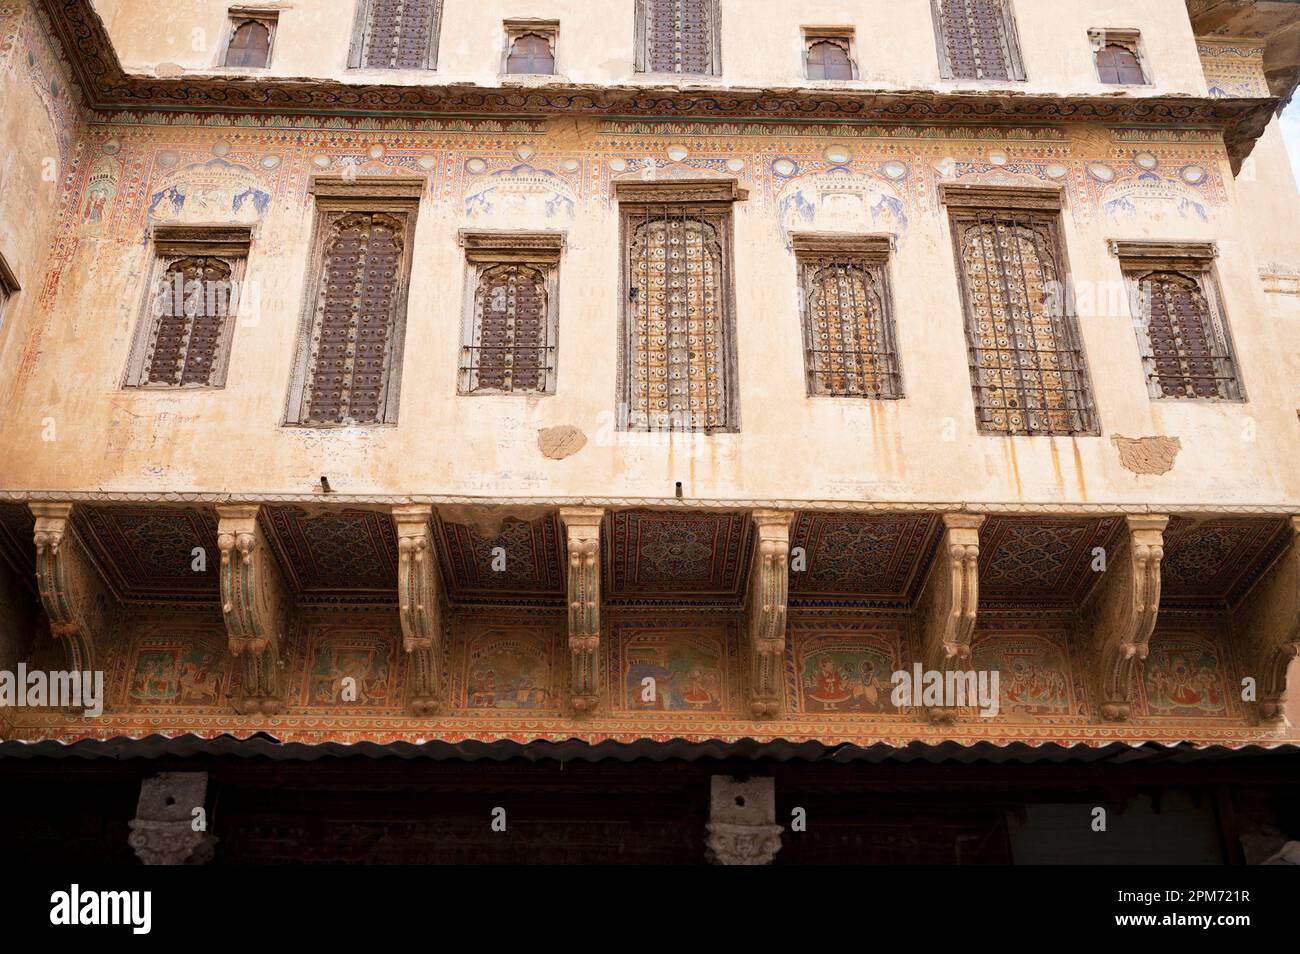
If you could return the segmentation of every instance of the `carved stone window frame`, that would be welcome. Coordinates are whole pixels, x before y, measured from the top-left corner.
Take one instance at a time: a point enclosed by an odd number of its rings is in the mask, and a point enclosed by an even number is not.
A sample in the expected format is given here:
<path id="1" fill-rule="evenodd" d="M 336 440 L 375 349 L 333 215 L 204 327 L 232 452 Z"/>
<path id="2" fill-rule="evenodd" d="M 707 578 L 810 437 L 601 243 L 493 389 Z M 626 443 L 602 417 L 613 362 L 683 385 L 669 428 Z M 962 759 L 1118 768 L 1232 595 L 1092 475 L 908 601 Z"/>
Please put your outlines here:
<path id="1" fill-rule="evenodd" d="M 0 334 L 4 330 L 9 304 L 21 289 L 15 274 L 2 254 L 0 254 Z"/>
<path id="2" fill-rule="evenodd" d="M 1016 23 L 1017 18 L 1012 7 L 1012 0 L 998 0 L 1004 27 L 1003 33 L 1008 75 L 1007 79 L 995 79 L 980 77 L 959 77 L 955 75 L 948 53 L 945 37 L 942 4 L 951 0 L 931 0 L 932 19 L 941 77 L 944 81 L 994 83 L 1022 83 L 1027 80 Z"/>
<path id="3" fill-rule="evenodd" d="M 720 0 L 706 0 L 710 5 L 710 72 L 700 73 L 654 71 L 649 69 L 648 43 L 651 24 L 652 7 L 648 0 L 635 0 L 635 38 L 634 42 L 635 56 L 634 69 L 636 73 L 654 77 L 691 77 L 695 78 L 718 77 L 722 76 L 721 11 Z"/>
<path id="4" fill-rule="evenodd" d="M 565 231 L 462 230 L 458 234 L 458 242 L 465 250 L 465 274 L 461 329 L 461 343 L 457 374 L 457 395 L 466 397 L 555 394 L 558 366 L 559 269 L 566 240 Z M 549 363 L 542 388 L 513 390 L 473 387 L 474 379 L 471 354 L 477 334 L 476 299 L 482 276 L 488 269 L 505 264 L 522 264 L 540 269 L 546 277 L 546 350 Z"/>
<path id="5" fill-rule="evenodd" d="M 151 234 L 152 257 L 121 388 L 169 393 L 223 389 L 226 382 L 235 327 L 239 319 L 239 307 L 243 292 L 243 282 L 251 246 L 252 232 L 249 226 L 155 225 Z M 168 268 L 176 261 L 192 256 L 213 257 L 226 261 L 231 270 L 230 280 L 237 294 L 229 299 L 229 308 L 213 360 L 208 382 L 203 384 L 167 384 L 147 382 L 145 362 L 163 316 L 153 314 L 157 288 Z"/>
<path id="6" fill-rule="evenodd" d="M 747 199 L 748 191 L 740 187 L 736 179 L 684 179 L 680 180 L 627 180 L 614 182 L 614 197 L 619 209 L 619 294 L 620 306 L 616 401 L 618 430 L 639 433 L 654 432 L 653 427 L 631 427 L 628 418 L 632 404 L 631 357 L 635 328 L 631 312 L 632 266 L 630 251 L 635 219 L 651 208 L 671 206 L 685 214 L 694 212 L 721 220 L 723 284 L 722 294 L 723 372 L 723 398 L 726 402 L 725 424 L 710 428 L 693 428 L 685 432 L 695 434 L 736 433 L 740 431 L 736 329 L 736 307 L 734 257 L 735 203 Z"/>
<path id="7" fill-rule="evenodd" d="M 1088 34 L 1092 56 L 1094 78 L 1110 87 L 1119 86 L 1151 86 L 1154 82 L 1152 68 L 1146 53 L 1140 30 L 1128 28 L 1119 28 L 1106 27 L 1089 29 Z M 1108 45 L 1117 45 L 1129 50 L 1136 57 L 1143 76 L 1143 82 L 1135 84 L 1113 84 L 1102 81 L 1096 56 Z"/>
<path id="8" fill-rule="evenodd" d="M 940 198 L 948 213 L 947 217 L 962 308 L 962 320 L 967 341 L 972 397 L 975 403 L 977 432 L 990 437 L 1046 436 L 1068 436 L 1055 430 L 1027 435 L 984 427 L 979 415 L 981 384 L 972 306 L 961 245 L 960 224 L 981 213 L 1004 213 L 1035 218 L 1051 225 L 1057 272 L 1061 283 L 1068 288 L 1071 272 L 1065 236 L 1063 191 L 1056 187 L 993 186 L 940 183 Z M 1069 436 L 1101 436 L 1101 426 L 1095 398 L 1096 392 L 1077 317 L 1072 310 L 1071 295 L 1061 294 L 1061 312 L 1058 316 L 1066 339 L 1063 343 L 1077 358 L 1078 389 L 1083 399 L 1077 412 L 1082 428 L 1069 432 Z"/>
<path id="9" fill-rule="evenodd" d="M 528 77 L 558 76 L 562 74 L 558 42 L 561 21 L 552 19 L 532 19 L 521 18 L 503 21 L 504 38 L 499 73 L 503 76 Z M 512 53 L 515 42 L 520 38 L 529 34 L 537 35 L 549 43 L 554 62 L 553 73 L 508 73 L 508 61 Z"/>
<path id="10" fill-rule="evenodd" d="M 218 54 L 219 58 L 218 68 L 240 72 L 249 71 L 255 72 L 270 69 L 274 60 L 280 10 L 257 7 L 234 6 L 229 9 Z M 257 21 L 268 29 L 268 48 L 266 66 L 260 67 L 227 65 L 231 43 L 238 28 L 247 21 Z"/>
<path id="11" fill-rule="evenodd" d="M 444 0 L 434 0 L 433 17 L 428 44 L 423 63 L 420 67 L 384 67 L 364 65 L 365 42 L 374 0 L 357 0 L 356 8 L 348 56 L 348 69 L 358 69 L 392 71 L 423 70 L 433 71 L 437 69 Z"/>
<path id="12" fill-rule="evenodd" d="M 1215 264 L 1219 250 L 1215 243 L 1199 241 L 1181 242 L 1112 239 L 1108 241 L 1109 251 L 1118 259 L 1128 294 L 1135 333 L 1144 368 L 1153 357 L 1150 339 L 1144 327 L 1144 317 L 1140 312 L 1140 281 L 1153 272 L 1168 271 L 1195 280 L 1208 306 L 1208 333 L 1223 349 L 1223 356 L 1216 358 L 1232 375 L 1225 376 L 1225 394 L 1214 397 L 1189 397 L 1164 394 L 1158 379 L 1147 373 L 1147 389 L 1150 400 L 1186 403 L 1247 403 L 1247 397 L 1238 357 L 1223 301 Z"/>
<path id="13" fill-rule="evenodd" d="M 798 285 L 803 333 L 806 392 L 809 397 L 856 401 L 865 400 L 898 400 L 905 396 L 897 344 L 895 310 L 891 272 L 891 255 L 895 247 L 895 236 L 891 234 L 861 234 L 810 232 L 795 232 L 791 237 L 798 273 Z M 809 283 L 812 270 L 822 266 L 827 256 L 850 261 L 874 277 L 879 287 L 881 303 L 881 354 L 886 355 L 891 367 L 886 373 L 891 386 L 888 392 L 877 396 L 868 394 L 835 394 L 818 389 L 812 356 L 815 345 L 815 323 L 812 316 Z"/>
<path id="14" fill-rule="evenodd" d="M 315 176 L 309 190 L 315 201 L 314 221 L 307 262 L 307 270 L 295 347 L 295 355 L 282 426 L 317 429 L 395 425 L 398 417 L 409 290 L 419 206 L 428 181 L 423 178 L 377 176 L 347 178 L 338 176 Z M 311 336 L 315 321 L 316 300 L 320 292 L 326 240 L 334 213 L 400 212 L 406 216 L 403 257 L 399 274 L 389 367 L 386 380 L 382 414 L 376 422 L 314 422 L 306 420 L 304 392 L 311 351 Z"/>
<path id="15" fill-rule="evenodd" d="M 860 80 L 860 74 L 856 43 L 856 30 L 852 27 L 814 27 L 804 26 L 802 30 L 802 54 L 801 59 L 803 76 L 808 82 L 815 83 L 838 84 Z M 812 79 L 809 75 L 809 56 L 812 46 L 820 42 L 829 42 L 842 47 L 847 55 L 851 69 L 851 76 L 848 80 Z"/>

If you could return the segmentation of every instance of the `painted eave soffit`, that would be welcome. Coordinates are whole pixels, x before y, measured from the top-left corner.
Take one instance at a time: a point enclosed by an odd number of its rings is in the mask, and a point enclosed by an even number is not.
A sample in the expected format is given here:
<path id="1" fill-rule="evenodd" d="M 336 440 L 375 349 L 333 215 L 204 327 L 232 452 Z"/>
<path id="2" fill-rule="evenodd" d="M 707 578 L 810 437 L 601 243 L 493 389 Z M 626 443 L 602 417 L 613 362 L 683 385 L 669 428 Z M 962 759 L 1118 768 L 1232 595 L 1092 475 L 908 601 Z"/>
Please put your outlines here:
<path id="1" fill-rule="evenodd" d="M 1187 0 L 1187 7 L 1193 30 L 1198 40 L 1247 40 L 1264 47 L 1264 71 L 1272 94 L 1284 103 L 1290 100 L 1300 82 L 1300 0 Z"/>

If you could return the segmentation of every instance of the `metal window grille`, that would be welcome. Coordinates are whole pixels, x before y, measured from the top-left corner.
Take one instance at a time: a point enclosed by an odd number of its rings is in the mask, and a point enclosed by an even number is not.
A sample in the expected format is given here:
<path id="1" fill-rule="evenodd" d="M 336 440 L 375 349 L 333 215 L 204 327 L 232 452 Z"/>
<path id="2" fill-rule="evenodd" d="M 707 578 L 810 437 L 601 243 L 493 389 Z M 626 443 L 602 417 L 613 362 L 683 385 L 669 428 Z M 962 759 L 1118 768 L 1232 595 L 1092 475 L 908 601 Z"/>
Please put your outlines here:
<path id="1" fill-rule="evenodd" d="M 546 393 L 553 391 L 556 347 L 552 300 L 552 265 L 523 263 L 478 264 L 474 290 L 472 319 L 467 341 L 462 347 L 460 370 L 460 393 L 498 392 L 503 393 L 526 391 Z"/>
<path id="2" fill-rule="evenodd" d="M 901 397 L 900 375 L 892 325 L 889 289 L 883 263 L 868 261 L 864 256 L 848 254 L 801 255 L 800 264 L 804 309 L 805 365 L 810 395 L 892 399 Z"/>
<path id="3" fill-rule="evenodd" d="M 952 78 L 1000 80 L 1023 79 L 1010 13 L 1003 0 L 934 0 L 946 74 Z"/>
<path id="4" fill-rule="evenodd" d="M 642 0 L 645 20 L 642 27 L 644 42 L 644 69 L 654 72 L 694 74 L 713 74 L 717 72 L 717 0 Z"/>
<path id="5" fill-rule="evenodd" d="M 359 66 L 378 69 L 421 69 L 433 67 L 434 47 L 441 7 L 441 0 L 368 0 L 360 47 Z"/>
<path id="6" fill-rule="evenodd" d="M 1151 396 L 1157 398 L 1201 398 L 1239 400 L 1242 394 L 1226 325 L 1218 308 L 1217 295 L 1208 271 L 1143 270 L 1127 269 L 1128 276 L 1136 287 L 1138 309 L 1135 326 Z"/>
<path id="7" fill-rule="evenodd" d="M 1073 316 L 1057 305 L 1065 277 L 1061 259 L 1057 216 L 978 209 L 953 212 L 954 234 L 961 274 L 978 425 L 981 431 L 1011 435 L 1061 435 L 1095 433 L 1097 428 L 1084 359 Z"/>
<path id="8" fill-rule="evenodd" d="M 626 410 L 624 424 L 628 429 L 709 431 L 730 429 L 732 422 L 730 315 L 730 211 L 682 203 L 646 205 L 626 211 L 626 348 L 624 364 Z"/>

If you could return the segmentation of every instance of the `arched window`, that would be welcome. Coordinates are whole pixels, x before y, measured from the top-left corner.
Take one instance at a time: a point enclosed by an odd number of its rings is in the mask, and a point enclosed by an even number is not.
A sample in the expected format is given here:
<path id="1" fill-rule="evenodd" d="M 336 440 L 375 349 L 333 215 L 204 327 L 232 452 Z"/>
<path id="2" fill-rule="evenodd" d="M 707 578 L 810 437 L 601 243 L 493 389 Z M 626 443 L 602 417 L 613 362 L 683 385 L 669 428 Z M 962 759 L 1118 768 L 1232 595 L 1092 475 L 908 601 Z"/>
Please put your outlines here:
<path id="1" fill-rule="evenodd" d="M 229 67 L 256 68 L 263 68 L 269 65 L 271 39 L 271 27 L 268 22 L 258 19 L 246 19 L 235 24 L 227 51 L 225 65 Z"/>
<path id="2" fill-rule="evenodd" d="M 506 72 L 512 74 L 553 74 L 555 69 L 555 61 L 551 43 L 547 38 L 535 33 L 525 33 L 515 38 L 511 46 L 510 54 L 507 59 Z"/>
<path id="3" fill-rule="evenodd" d="M 849 80 L 854 78 L 853 65 L 849 55 L 847 42 L 830 39 L 815 39 L 810 42 L 807 52 L 807 77 L 811 80 Z"/>
<path id="4" fill-rule="evenodd" d="M 1096 52 L 1096 64 L 1099 78 L 1102 83 L 1117 85 L 1144 85 L 1146 81 L 1139 59 L 1134 51 L 1126 46 L 1115 43 L 1108 43 Z"/>

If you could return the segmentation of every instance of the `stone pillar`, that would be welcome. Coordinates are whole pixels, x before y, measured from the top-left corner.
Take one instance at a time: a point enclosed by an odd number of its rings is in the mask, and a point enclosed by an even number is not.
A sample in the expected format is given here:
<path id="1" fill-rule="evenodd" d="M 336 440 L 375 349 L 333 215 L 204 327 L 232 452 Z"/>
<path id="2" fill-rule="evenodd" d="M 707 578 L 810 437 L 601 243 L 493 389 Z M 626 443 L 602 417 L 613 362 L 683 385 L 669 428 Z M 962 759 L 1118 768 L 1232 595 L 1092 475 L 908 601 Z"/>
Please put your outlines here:
<path id="1" fill-rule="evenodd" d="M 710 820 L 707 826 L 707 859 L 712 865 L 769 865 L 781 847 L 782 826 L 775 824 L 775 794 L 774 779 L 770 777 L 752 778 L 744 780 L 723 776 L 713 776 L 711 780 Z"/>
<path id="2" fill-rule="evenodd" d="M 194 809 L 204 809 L 208 777 L 206 772 L 175 772 L 161 774 L 143 781 L 135 819 L 130 821 L 129 844 L 145 865 L 189 865 L 206 864 L 213 859 L 217 839 L 205 830 L 195 830 L 196 818 Z M 207 820 L 205 815 L 202 822 L 206 828 Z"/>

